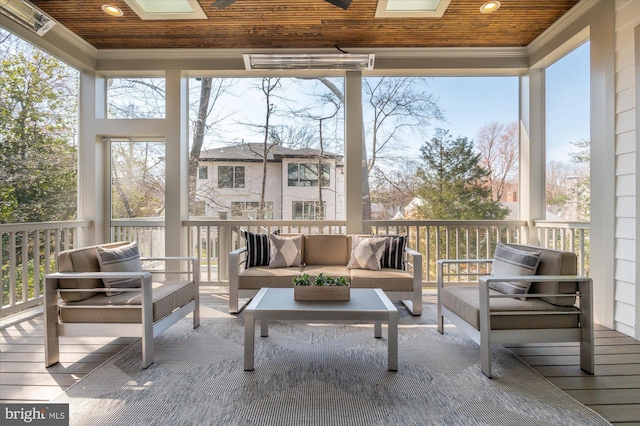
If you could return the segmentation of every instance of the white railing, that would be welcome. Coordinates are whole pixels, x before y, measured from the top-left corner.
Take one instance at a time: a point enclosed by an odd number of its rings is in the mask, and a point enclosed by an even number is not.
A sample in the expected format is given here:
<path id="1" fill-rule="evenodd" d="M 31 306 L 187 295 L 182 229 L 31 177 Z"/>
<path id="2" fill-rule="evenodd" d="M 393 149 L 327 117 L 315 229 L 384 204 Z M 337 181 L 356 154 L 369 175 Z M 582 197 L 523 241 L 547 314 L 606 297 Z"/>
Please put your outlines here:
<path id="1" fill-rule="evenodd" d="M 87 230 L 91 225 L 91 221 L 64 221 L 62 222 L 50 222 L 11 224 L 0 224 L 0 235 L 2 242 L 0 258 L 2 285 L 2 304 L 0 316 L 3 317 L 42 303 L 44 275 L 55 270 L 55 260 L 59 251 L 83 246 L 86 240 Z"/>
<path id="2" fill-rule="evenodd" d="M 128 241 L 137 241 L 142 257 L 161 257 L 165 256 L 165 234 L 164 229 L 165 223 L 162 218 L 158 219 L 140 218 L 141 219 L 115 220 L 111 220 L 111 242 Z"/>
<path id="3" fill-rule="evenodd" d="M 537 231 L 537 235 L 540 247 L 571 251 L 577 254 L 578 258 L 578 274 L 581 275 L 589 276 L 590 226 L 590 222 L 574 222 L 542 221 L 535 221 L 535 227 Z"/>

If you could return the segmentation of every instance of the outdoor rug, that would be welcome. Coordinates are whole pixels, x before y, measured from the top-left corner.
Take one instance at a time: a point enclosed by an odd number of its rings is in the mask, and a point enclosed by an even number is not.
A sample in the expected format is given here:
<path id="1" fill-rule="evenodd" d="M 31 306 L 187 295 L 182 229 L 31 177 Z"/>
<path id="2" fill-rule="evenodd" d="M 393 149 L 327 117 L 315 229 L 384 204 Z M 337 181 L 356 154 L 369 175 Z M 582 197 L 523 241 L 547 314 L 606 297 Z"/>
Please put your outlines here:
<path id="1" fill-rule="evenodd" d="M 413 317 L 399 305 L 399 371 L 387 371 L 387 343 L 385 325 L 382 339 L 373 338 L 373 324 L 359 323 L 318 324 L 297 322 L 270 322 L 269 337 L 261 338 L 256 326 L 255 371 L 243 372 L 244 315 L 228 315 L 225 305 L 201 306 L 201 326 L 193 331 L 191 318 L 182 320 L 155 339 L 155 362 L 146 370 L 141 370 L 141 344 L 137 341 L 70 388 L 53 402 L 70 404 L 71 425 L 251 425 L 255 426 L 308 425 L 564 425 L 608 425 L 607 421 L 564 393 L 501 346 L 495 346 L 493 353 L 494 379 L 488 379 L 480 371 L 478 346 L 450 325 L 443 336 L 436 331 L 435 304 L 426 303 L 423 317 Z"/>

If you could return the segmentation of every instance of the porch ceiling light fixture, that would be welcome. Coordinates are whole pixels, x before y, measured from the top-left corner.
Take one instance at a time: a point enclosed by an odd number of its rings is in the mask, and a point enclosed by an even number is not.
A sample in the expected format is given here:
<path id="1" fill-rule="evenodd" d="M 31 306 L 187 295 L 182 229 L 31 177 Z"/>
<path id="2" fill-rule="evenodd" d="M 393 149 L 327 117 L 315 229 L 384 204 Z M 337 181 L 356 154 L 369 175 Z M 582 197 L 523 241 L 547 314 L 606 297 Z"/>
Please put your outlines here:
<path id="1" fill-rule="evenodd" d="M 257 70 L 374 70 L 375 54 L 354 54 L 340 53 L 338 54 L 243 54 L 246 71 Z"/>
<path id="2" fill-rule="evenodd" d="M 107 14 L 114 17 L 119 17 L 123 16 L 123 11 L 119 8 L 116 6 L 108 4 L 102 4 L 101 9 Z"/>
<path id="3" fill-rule="evenodd" d="M 500 1 L 494 0 L 495 1 L 490 1 L 483 4 L 480 8 L 480 12 L 483 13 L 487 14 L 488 13 L 492 13 L 499 9 L 501 5 Z"/>
<path id="4" fill-rule="evenodd" d="M 0 14 L 4 15 L 26 28 L 34 32 L 40 36 L 42 36 L 53 27 L 57 23 L 52 18 L 25 0 L 0 0 Z"/>

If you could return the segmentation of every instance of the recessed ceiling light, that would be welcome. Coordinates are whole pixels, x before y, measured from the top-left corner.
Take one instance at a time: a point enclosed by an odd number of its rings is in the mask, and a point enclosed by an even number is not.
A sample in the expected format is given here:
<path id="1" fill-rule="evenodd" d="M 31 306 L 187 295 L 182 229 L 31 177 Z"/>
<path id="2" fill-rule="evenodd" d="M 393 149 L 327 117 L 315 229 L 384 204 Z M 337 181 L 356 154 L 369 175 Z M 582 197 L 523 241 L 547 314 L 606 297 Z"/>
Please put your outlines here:
<path id="1" fill-rule="evenodd" d="M 490 13 L 494 12 L 500 8 L 501 4 L 500 2 L 496 0 L 497 1 L 490 1 L 484 4 L 480 7 L 480 11 L 483 13 Z"/>
<path id="2" fill-rule="evenodd" d="M 121 9 L 115 6 L 107 4 L 103 4 L 101 7 L 103 11 L 107 14 L 111 16 L 118 17 L 123 16 L 123 13 Z"/>

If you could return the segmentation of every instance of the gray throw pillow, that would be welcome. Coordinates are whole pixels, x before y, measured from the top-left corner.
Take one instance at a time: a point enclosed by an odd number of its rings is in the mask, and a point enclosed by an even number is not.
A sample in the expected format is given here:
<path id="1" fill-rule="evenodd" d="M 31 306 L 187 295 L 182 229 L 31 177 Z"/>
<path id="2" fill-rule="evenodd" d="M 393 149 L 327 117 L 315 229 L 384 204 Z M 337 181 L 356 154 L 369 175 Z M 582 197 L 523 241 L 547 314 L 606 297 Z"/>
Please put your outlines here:
<path id="1" fill-rule="evenodd" d="M 498 242 L 494 256 L 492 267 L 491 276 L 497 277 L 504 276 L 526 276 L 535 275 L 537 270 L 540 259 L 540 251 L 531 252 L 516 249 L 502 243 Z M 505 294 L 512 294 L 517 295 L 526 294 L 531 286 L 531 282 L 491 282 L 489 287 Z"/>
<path id="2" fill-rule="evenodd" d="M 99 266 L 101 272 L 142 272 L 142 267 L 138 247 L 136 241 L 129 244 L 115 248 L 108 248 L 96 247 Z M 110 289 L 123 288 L 134 288 L 142 286 L 139 278 L 130 279 L 126 278 L 116 278 L 108 279 L 104 278 L 103 281 L 105 287 Z M 115 291 L 107 291 L 105 295 L 110 296 L 122 293 Z"/>
<path id="3" fill-rule="evenodd" d="M 297 266 L 302 266 L 301 257 L 301 248 L 302 236 L 285 237 L 272 234 L 269 234 L 270 254 L 269 268 L 277 268 Z"/>
<path id="4" fill-rule="evenodd" d="M 386 238 L 373 238 L 353 236 L 352 241 L 352 251 L 350 260 L 347 266 L 350 269 L 365 269 L 378 271 L 381 270 L 381 259 L 384 251 Z"/>

